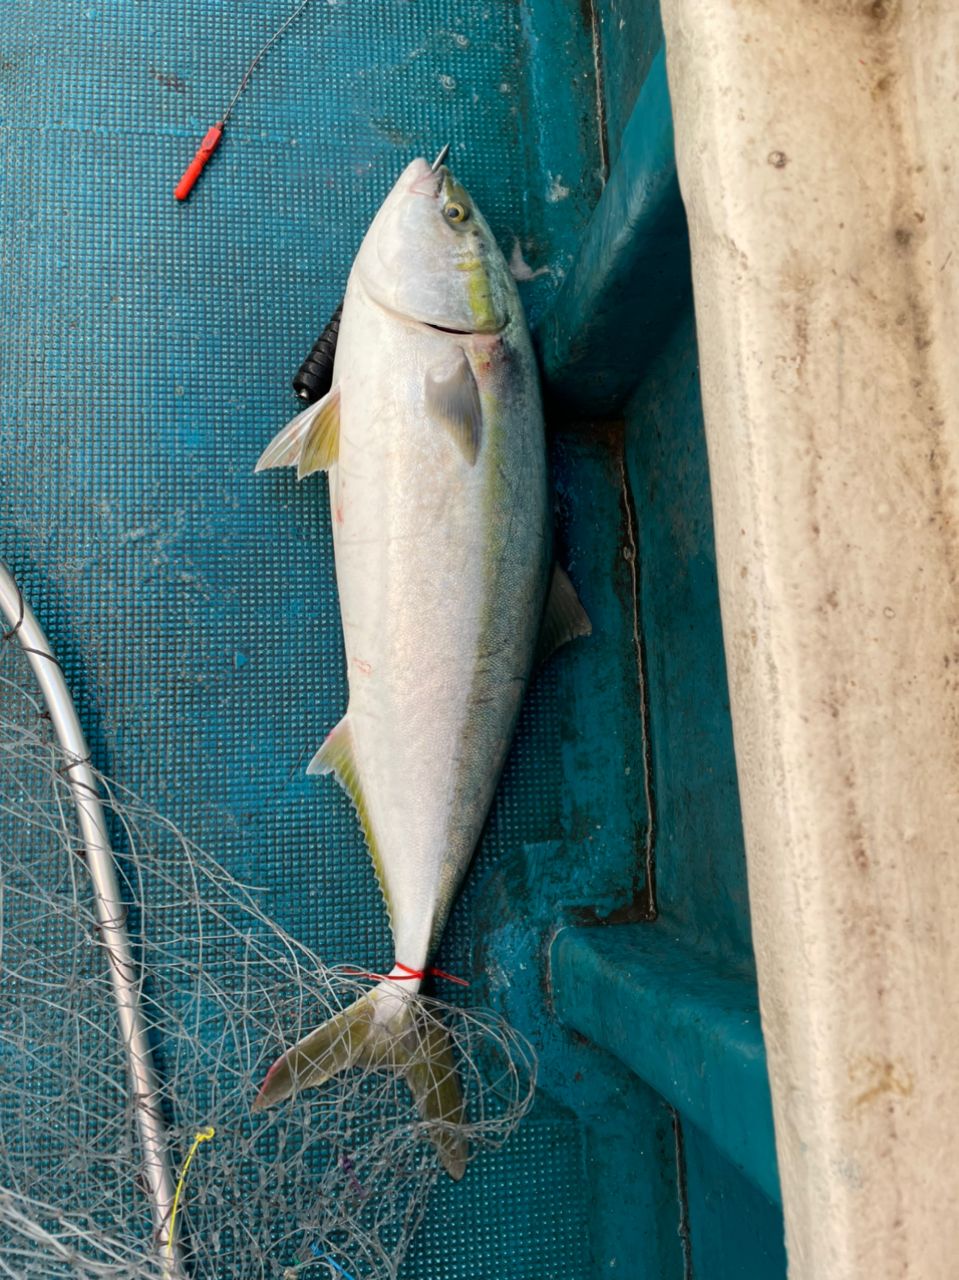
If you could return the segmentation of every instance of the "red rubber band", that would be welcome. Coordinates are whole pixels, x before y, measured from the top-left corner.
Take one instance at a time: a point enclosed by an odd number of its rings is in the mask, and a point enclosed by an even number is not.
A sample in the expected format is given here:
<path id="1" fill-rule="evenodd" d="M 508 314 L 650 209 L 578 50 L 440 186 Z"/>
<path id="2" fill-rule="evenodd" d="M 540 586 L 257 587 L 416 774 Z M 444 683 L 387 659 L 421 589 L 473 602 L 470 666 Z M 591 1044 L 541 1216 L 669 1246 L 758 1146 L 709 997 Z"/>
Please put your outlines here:
<path id="1" fill-rule="evenodd" d="M 349 969 L 342 970 L 345 976 L 367 979 L 380 982 L 389 980 L 393 981 L 422 980 L 428 975 L 437 977 L 465 987 L 470 985 L 468 981 L 437 968 L 431 967 L 426 970 L 417 970 L 398 962 L 394 962 L 394 968 L 402 970 L 402 974 L 393 973 L 385 974 Z"/>
<path id="2" fill-rule="evenodd" d="M 430 975 L 446 980 L 461 986 L 468 987 L 470 981 L 454 975 L 435 967 L 431 967 L 428 971 Z"/>

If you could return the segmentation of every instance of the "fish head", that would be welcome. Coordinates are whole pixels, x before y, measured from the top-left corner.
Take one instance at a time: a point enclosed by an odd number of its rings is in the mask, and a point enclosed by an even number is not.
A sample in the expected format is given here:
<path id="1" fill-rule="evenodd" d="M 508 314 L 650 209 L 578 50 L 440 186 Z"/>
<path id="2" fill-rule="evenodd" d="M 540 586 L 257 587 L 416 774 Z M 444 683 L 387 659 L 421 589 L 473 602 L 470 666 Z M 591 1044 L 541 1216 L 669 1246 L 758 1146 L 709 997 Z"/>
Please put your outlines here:
<path id="1" fill-rule="evenodd" d="M 403 316 L 441 329 L 467 333 L 497 333 L 503 328 L 517 303 L 515 289 L 505 260 L 489 228 L 470 197 L 444 164 L 434 170 L 424 159 L 416 159 L 405 169 L 379 210 L 358 252 L 355 269 L 365 290 L 373 300 Z"/>

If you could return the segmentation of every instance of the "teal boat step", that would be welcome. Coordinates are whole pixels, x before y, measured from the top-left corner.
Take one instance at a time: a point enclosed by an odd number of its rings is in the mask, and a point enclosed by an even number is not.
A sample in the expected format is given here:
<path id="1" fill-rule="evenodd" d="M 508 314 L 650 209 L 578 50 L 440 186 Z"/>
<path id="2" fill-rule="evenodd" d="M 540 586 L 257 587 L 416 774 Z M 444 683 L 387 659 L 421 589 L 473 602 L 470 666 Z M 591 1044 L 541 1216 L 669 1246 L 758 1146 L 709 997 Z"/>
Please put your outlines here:
<path id="1" fill-rule="evenodd" d="M 551 978 L 556 1014 L 566 1026 L 614 1055 L 709 1137 L 717 1149 L 772 1201 L 780 1202 L 770 1097 L 755 982 L 750 976 L 724 969 L 672 935 L 663 921 L 652 924 L 570 927 L 557 934 L 551 949 Z"/>

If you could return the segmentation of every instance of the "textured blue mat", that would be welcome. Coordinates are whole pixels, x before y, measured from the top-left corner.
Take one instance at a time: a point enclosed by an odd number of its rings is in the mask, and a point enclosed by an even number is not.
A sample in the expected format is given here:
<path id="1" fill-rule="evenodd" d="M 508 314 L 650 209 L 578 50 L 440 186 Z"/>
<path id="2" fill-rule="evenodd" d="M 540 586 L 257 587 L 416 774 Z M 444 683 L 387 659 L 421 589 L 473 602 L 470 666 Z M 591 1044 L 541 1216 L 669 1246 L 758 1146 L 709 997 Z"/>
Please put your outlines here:
<path id="1" fill-rule="evenodd" d="M 508 252 L 516 235 L 534 264 L 557 265 L 568 251 L 560 226 L 587 198 L 554 164 L 564 146 L 544 140 L 542 118 L 528 97 L 530 36 L 521 7 L 498 0 L 317 0 L 261 67 L 189 204 L 175 205 L 171 189 L 206 129 L 220 115 L 248 59 L 290 7 L 287 3 L 106 0 L 3 0 L 0 26 L 0 553 L 15 572 L 65 663 L 98 763 L 157 806 L 243 878 L 264 886 L 263 907 L 329 958 L 378 967 L 391 957 L 386 923 L 350 806 L 338 788 L 306 779 L 304 766 L 346 703 L 325 482 L 252 475 L 253 461 L 277 428 L 296 410 L 288 379 L 341 294 L 351 259 L 372 213 L 402 164 L 451 140 L 456 171 L 476 197 Z M 574 1280 L 591 1275 L 580 1131 L 572 1115 L 544 1101 L 508 1149 L 477 1164 L 460 1187 L 442 1186 L 405 1271 L 410 1280 Z M 571 823 L 594 839 L 614 802 L 600 793 L 598 815 L 570 800 L 563 771 L 574 660 L 545 672 L 534 687 L 482 851 L 440 959 L 453 972 L 472 973 L 472 903 L 486 873 L 513 849 L 557 838 Z M 549 275 L 527 289 L 532 305 L 552 286 Z M 618 481 L 600 472 L 593 490 Z"/>

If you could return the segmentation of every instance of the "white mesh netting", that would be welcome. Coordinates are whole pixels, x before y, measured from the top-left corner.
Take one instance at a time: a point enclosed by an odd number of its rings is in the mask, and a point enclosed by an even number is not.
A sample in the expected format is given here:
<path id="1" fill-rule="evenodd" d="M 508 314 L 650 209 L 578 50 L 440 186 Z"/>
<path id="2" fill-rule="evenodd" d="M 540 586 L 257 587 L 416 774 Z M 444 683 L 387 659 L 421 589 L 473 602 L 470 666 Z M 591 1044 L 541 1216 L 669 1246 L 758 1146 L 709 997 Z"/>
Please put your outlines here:
<path id="1" fill-rule="evenodd" d="M 82 853 L 64 760 L 18 642 L 10 639 L 0 652 L 0 1275 L 36 1280 L 58 1277 L 274 1277 L 395 1278 L 440 1170 L 435 1151 L 404 1082 L 391 1071 L 353 1069 L 262 1114 L 250 1113 L 258 1086 L 277 1054 L 370 987 L 327 965 L 263 914 L 249 891 L 152 808 L 103 777 L 100 781 L 125 898 L 142 1002 L 154 1051 L 173 1176 L 182 1182 L 175 1226 L 178 1266 L 155 1245 L 126 1063 L 104 948 L 98 943 L 93 891 Z M 427 1018 L 440 1020 L 450 1034 L 467 1108 L 463 1127 L 471 1155 L 505 1140 L 532 1102 L 535 1065 L 529 1044 L 496 1015 L 427 1001 Z M 210 1126 L 216 1135 L 196 1145 Z"/>

